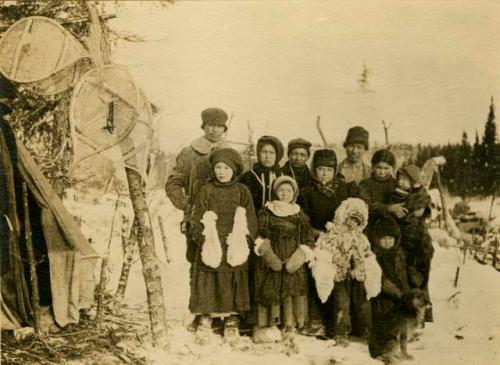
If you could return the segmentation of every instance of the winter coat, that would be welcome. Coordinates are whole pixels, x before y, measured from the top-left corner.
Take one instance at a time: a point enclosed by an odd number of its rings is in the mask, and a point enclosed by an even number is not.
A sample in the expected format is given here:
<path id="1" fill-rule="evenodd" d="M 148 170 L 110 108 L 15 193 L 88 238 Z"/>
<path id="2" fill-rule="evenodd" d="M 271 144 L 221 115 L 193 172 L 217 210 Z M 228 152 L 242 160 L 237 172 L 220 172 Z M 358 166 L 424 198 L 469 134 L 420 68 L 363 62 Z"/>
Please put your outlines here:
<path id="1" fill-rule="evenodd" d="M 373 230 L 371 230 L 370 239 L 372 243 L 372 249 L 382 270 L 382 289 L 380 294 L 374 298 L 370 299 L 372 318 L 372 328 L 369 341 L 369 348 L 371 356 L 375 358 L 387 352 L 397 341 L 400 330 L 401 322 L 409 310 L 404 301 L 404 296 L 409 294 L 410 288 L 408 283 L 405 256 L 404 252 L 400 244 L 400 233 L 397 224 L 393 219 L 389 217 L 382 222 L 376 222 Z M 387 234 L 396 235 L 396 244 L 390 249 L 383 249 L 378 246 L 377 242 L 379 238 Z"/>
<path id="2" fill-rule="evenodd" d="M 362 160 L 354 164 L 345 159 L 339 164 L 339 172 L 344 178 L 346 182 L 354 182 L 358 184 L 364 179 L 371 177 L 371 165 L 366 162 Z"/>
<path id="3" fill-rule="evenodd" d="M 312 274 L 316 282 L 316 286 L 321 300 L 325 302 L 334 288 L 334 282 L 339 283 L 349 279 L 364 282 L 367 278 L 367 262 L 370 275 L 369 279 L 377 279 L 378 283 L 369 282 L 371 288 L 367 288 L 371 296 L 377 295 L 380 289 L 373 291 L 371 287 L 376 286 L 380 287 L 381 272 L 377 266 L 377 273 L 373 272 L 371 264 L 376 264 L 374 255 L 370 249 L 370 244 L 363 231 L 368 222 L 368 208 L 362 200 L 355 198 L 350 198 L 342 202 L 337 210 L 333 222 L 327 223 L 327 231 L 319 235 L 314 252 L 315 257 L 311 265 Z M 361 225 L 352 230 L 346 229 L 345 220 L 354 214 L 362 221 Z"/>
<path id="4" fill-rule="evenodd" d="M 380 181 L 373 177 L 373 174 L 372 176 L 361 181 L 359 185 L 359 197 L 365 201 L 369 208 L 369 214 L 370 224 L 379 217 L 384 215 L 388 215 L 389 197 L 396 189 L 397 183 L 395 179 L 391 177 L 384 181 Z"/>
<path id="5" fill-rule="evenodd" d="M 259 237 L 270 239 L 271 248 L 281 261 L 284 262 L 302 245 L 312 247 L 314 243 L 314 238 L 309 220 L 305 213 L 301 210 L 296 214 L 283 217 L 277 216 L 266 207 L 258 213 L 258 231 Z M 278 272 L 269 268 L 262 257 L 257 257 L 255 268 L 255 302 L 266 306 L 280 304 L 283 298 L 290 296 L 294 297 L 299 296 L 303 296 L 307 294 L 307 284 L 306 269 L 304 264 L 298 271 L 292 273 L 288 273 L 284 265 L 282 270 Z"/>
<path id="6" fill-rule="evenodd" d="M 176 165 L 169 177 L 165 186 L 166 194 L 176 208 L 185 211 L 185 220 L 188 220 L 195 202 L 196 194 L 202 185 L 208 181 L 211 170 L 210 164 L 208 162 L 208 156 L 213 148 L 219 148 L 228 147 L 224 141 L 216 143 L 212 143 L 204 137 L 200 137 L 192 142 L 189 147 L 184 147 L 176 159 Z"/>
<path id="7" fill-rule="evenodd" d="M 425 222 L 426 218 L 430 216 L 430 205 L 431 201 L 430 197 L 423 187 L 420 187 L 411 192 L 405 192 L 398 189 L 389 197 L 390 204 L 399 203 L 409 210 L 408 214 L 401 219 L 396 219 L 401 229 L 401 245 L 405 253 L 408 276 L 412 287 L 427 290 L 427 286 L 430 272 L 430 266 L 434 251 L 431 238 L 428 232 L 427 226 Z M 423 215 L 414 214 L 418 211 L 423 209 Z"/>
<path id="8" fill-rule="evenodd" d="M 258 211 L 263 208 L 265 203 L 272 200 L 272 185 L 274 180 L 282 174 L 278 166 L 271 168 L 266 168 L 257 162 L 253 165 L 252 169 L 246 172 L 241 176 L 239 182 L 247 186 L 251 193 L 255 209 Z"/>
<path id="9" fill-rule="evenodd" d="M 198 244 L 195 264 L 196 270 L 206 271 L 231 272 L 248 269 L 247 260 L 250 252 L 248 239 L 253 240 L 257 232 L 257 221 L 250 193 L 245 186 L 235 181 L 223 185 L 216 180 L 201 187 L 197 195 L 192 220 L 192 234 L 194 241 Z M 236 256 L 241 258 L 236 265 L 231 263 L 231 257 Z"/>
<path id="10" fill-rule="evenodd" d="M 311 185 L 301 190 L 298 199 L 298 203 L 310 219 L 312 227 L 315 229 L 324 231 L 327 222 L 332 221 L 335 215 L 335 212 L 343 200 L 347 199 L 351 194 L 350 185 L 346 184 L 342 178 L 337 177 L 330 185 L 324 185 L 314 179 Z"/>
<path id="11" fill-rule="evenodd" d="M 308 166 L 306 164 L 300 168 L 294 167 L 290 164 L 290 161 L 287 161 L 283 166 L 280 171 L 285 175 L 292 177 L 296 180 L 299 187 L 299 189 L 303 189 L 313 183 L 314 179 Z"/>

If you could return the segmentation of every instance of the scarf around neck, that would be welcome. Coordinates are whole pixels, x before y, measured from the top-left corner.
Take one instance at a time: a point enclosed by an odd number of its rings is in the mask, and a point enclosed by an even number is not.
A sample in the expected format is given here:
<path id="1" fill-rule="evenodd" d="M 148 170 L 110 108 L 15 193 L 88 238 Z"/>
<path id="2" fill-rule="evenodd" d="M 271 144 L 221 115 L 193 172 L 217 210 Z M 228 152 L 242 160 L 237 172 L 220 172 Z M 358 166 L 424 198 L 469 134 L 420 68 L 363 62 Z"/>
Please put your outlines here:
<path id="1" fill-rule="evenodd" d="M 285 217 L 297 214 L 300 212 L 300 207 L 298 204 L 294 203 L 290 203 L 278 200 L 272 200 L 274 201 L 269 201 L 265 203 L 265 206 L 275 215 L 279 217 Z"/>

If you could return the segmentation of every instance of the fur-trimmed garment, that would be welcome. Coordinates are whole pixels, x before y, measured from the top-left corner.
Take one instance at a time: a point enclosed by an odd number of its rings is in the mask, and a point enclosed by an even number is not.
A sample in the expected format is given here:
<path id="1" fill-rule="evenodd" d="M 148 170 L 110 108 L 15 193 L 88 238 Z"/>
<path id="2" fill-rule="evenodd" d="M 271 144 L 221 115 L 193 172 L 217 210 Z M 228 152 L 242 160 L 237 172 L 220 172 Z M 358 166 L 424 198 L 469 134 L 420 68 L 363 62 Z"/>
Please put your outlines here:
<path id="1" fill-rule="evenodd" d="M 250 193 L 245 186 L 235 181 L 225 184 L 214 181 L 203 186 L 197 195 L 193 217 L 192 231 L 194 240 L 198 243 L 195 261 L 192 268 L 191 283 L 191 293 L 189 309 L 194 313 L 207 314 L 212 313 L 244 312 L 249 310 L 248 266 L 249 246 L 248 239 L 254 240 L 257 230 L 257 221 Z"/>
<path id="2" fill-rule="evenodd" d="M 261 316 L 263 310 L 259 310 L 258 324 L 262 326 L 271 325 L 273 321 L 279 320 L 280 314 L 280 309 L 284 304 L 286 298 L 296 298 L 285 306 L 296 313 L 303 313 L 297 320 L 302 326 L 307 314 L 306 306 L 307 282 L 305 264 L 294 273 L 289 273 L 284 265 L 281 271 L 274 271 L 267 265 L 262 257 L 257 257 L 255 265 L 255 303 L 261 306 L 267 307 L 268 317 Z M 301 244 L 312 248 L 314 241 L 312 230 L 308 218 L 302 210 L 295 214 L 284 216 L 277 216 L 267 207 L 258 213 L 259 236 L 270 240 L 272 250 L 284 264 Z M 285 318 L 290 317 L 290 313 L 283 313 Z"/>
<path id="3" fill-rule="evenodd" d="M 358 281 L 365 281 L 366 277 L 365 268 L 365 259 L 372 255 L 367 237 L 363 234 L 363 230 L 366 226 L 368 221 L 368 209 L 366 205 L 362 200 L 355 198 L 350 198 L 342 202 L 337 210 L 333 222 L 326 223 L 327 231 L 321 234 L 316 242 L 315 255 L 315 260 L 312 264 L 312 272 L 317 274 L 315 278 L 317 282 L 325 280 L 323 273 L 319 270 L 315 270 L 315 266 L 327 261 L 330 266 L 332 266 L 335 276 L 330 278 L 337 282 L 352 278 Z M 348 230 L 345 225 L 346 219 L 354 215 L 362 220 L 361 225 L 352 230 Z"/>

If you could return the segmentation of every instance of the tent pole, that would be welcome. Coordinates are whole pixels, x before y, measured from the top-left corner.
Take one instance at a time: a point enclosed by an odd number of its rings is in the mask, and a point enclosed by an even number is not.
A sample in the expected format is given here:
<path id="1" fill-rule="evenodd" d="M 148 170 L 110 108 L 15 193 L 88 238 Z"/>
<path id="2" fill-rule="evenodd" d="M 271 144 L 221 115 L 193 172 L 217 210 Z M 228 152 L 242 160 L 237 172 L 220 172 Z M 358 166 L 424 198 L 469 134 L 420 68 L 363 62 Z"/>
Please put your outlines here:
<path id="1" fill-rule="evenodd" d="M 38 279 L 36 269 L 36 263 L 33 249 L 31 225 L 30 220 L 27 187 L 25 182 L 22 183 L 23 201 L 24 213 L 25 231 L 26 245 L 29 265 L 30 269 L 31 287 L 32 291 L 31 296 L 31 301 L 34 323 L 34 329 L 36 334 L 41 334 L 40 321 L 40 311 L 39 294 Z"/>

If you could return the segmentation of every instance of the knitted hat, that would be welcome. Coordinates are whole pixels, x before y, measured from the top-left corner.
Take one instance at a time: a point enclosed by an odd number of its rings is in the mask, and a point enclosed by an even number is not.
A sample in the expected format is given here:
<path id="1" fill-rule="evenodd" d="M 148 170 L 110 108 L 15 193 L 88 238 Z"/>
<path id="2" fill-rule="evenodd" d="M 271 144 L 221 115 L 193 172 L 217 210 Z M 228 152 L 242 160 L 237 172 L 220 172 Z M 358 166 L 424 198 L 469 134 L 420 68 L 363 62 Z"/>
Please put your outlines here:
<path id="1" fill-rule="evenodd" d="M 228 165 L 234 171 L 234 176 L 238 176 L 243 172 L 244 166 L 243 161 L 239 153 L 235 150 L 231 148 L 222 148 L 214 151 L 210 154 L 209 159 L 210 163 L 213 169 L 217 163 L 222 162 Z"/>
<path id="2" fill-rule="evenodd" d="M 421 178 L 420 180 L 421 171 L 419 167 L 415 165 L 409 165 L 399 169 L 397 173 L 398 175 L 403 174 L 409 177 L 409 178 L 411 182 L 414 187 L 421 186 Z"/>
<path id="3" fill-rule="evenodd" d="M 306 150 L 307 150 L 309 156 L 310 154 L 310 148 L 312 144 L 308 141 L 302 138 L 296 138 L 289 141 L 287 149 L 288 155 L 295 149 L 298 148 L 302 148 Z"/>
<path id="4" fill-rule="evenodd" d="M 369 145 L 369 133 L 363 127 L 359 126 L 355 126 L 355 127 L 350 128 L 347 133 L 346 139 L 343 145 L 345 148 L 347 145 L 354 144 L 362 144 L 368 151 Z"/>
<path id="5" fill-rule="evenodd" d="M 293 202 L 295 202 L 298 196 L 299 192 L 298 184 L 297 183 L 295 179 L 289 176 L 284 175 L 280 175 L 273 183 L 273 191 L 276 196 L 276 192 L 280 185 L 284 184 L 286 183 L 291 185 L 294 191 L 294 197 Z"/>
<path id="6" fill-rule="evenodd" d="M 396 164 L 396 162 L 394 154 L 390 151 L 386 149 L 382 149 L 375 152 L 373 156 L 371 162 L 373 167 L 374 166 L 380 162 L 384 162 L 390 165 L 394 168 L 395 168 Z"/>
<path id="7" fill-rule="evenodd" d="M 370 241 L 375 244 L 384 236 L 391 236 L 395 238 L 395 242 L 398 243 L 401 235 L 399 227 L 396 221 L 392 217 L 388 216 L 383 216 L 376 220 L 369 231 Z"/>
<path id="8" fill-rule="evenodd" d="M 219 108 L 208 108 L 204 110 L 203 110 L 201 114 L 202 122 L 201 128 L 203 129 L 204 128 L 206 124 L 210 124 L 221 125 L 225 127 L 225 130 L 227 130 L 226 121 L 228 120 L 228 116 L 226 112 L 223 110 Z"/>
<path id="9" fill-rule="evenodd" d="M 324 166 L 333 167 L 336 171 L 337 169 L 337 159 L 336 154 L 333 150 L 329 149 L 319 149 L 321 150 L 316 150 L 313 156 L 312 166 L 313 170 L 320 166 Z"/>
<path id="10" fill-rule="evenodd" d="M 258 139 L 256 148 L 257 156 L 257 157 L 260 161 L 260 152 L 262 148 L 266 145 L 270 145 L 274 147 L 276 154 L 276 160 L 275 165 L 279 165 L 279 162 L 283 156 L 284 150 L 283 145 L 279 139 L 275 137 L 271 136 L 263 136 Z"/>

